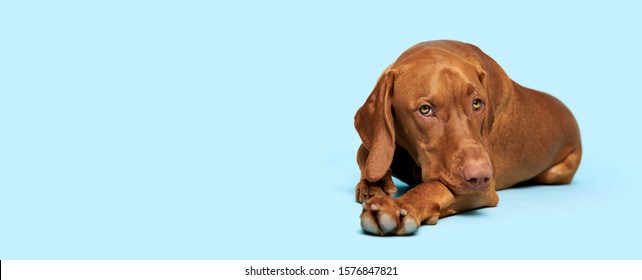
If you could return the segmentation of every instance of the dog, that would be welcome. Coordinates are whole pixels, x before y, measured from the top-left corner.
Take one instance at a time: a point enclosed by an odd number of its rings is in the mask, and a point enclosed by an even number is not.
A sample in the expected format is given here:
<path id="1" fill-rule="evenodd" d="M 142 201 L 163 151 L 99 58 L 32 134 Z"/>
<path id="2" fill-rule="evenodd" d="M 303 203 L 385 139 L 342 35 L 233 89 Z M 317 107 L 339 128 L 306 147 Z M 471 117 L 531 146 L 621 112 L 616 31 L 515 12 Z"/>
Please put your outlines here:
<path id="1" fill-rule="evenodd" d="M 582 149 L 578 124 L 569 109 L 557 99 L 545 93 L 524 87 L 511 80 L 496 62 L 474 45 L 456 41 L 442 40 L 420 43 L 408 49 L 391 65 L 384 70 L 372 92 L 354 117 L 355 127 L 362 141 L 357 153 L 357 161 L 361 174 L 356 190 L 356 200 L 362 204 L 361 227 L 366 233 L 376 235 L 409 235 L 415 233 L 421 224 L 434 225 L 440 218 L 484 207 L 495 207 L 499 201 L 497 191 L 525 182 L 532 184 L 569 184 L 577 171 L 581 160 Z M 397 191 L 392 175 L 412 187 L 398 198 L 393 198 Z"/>

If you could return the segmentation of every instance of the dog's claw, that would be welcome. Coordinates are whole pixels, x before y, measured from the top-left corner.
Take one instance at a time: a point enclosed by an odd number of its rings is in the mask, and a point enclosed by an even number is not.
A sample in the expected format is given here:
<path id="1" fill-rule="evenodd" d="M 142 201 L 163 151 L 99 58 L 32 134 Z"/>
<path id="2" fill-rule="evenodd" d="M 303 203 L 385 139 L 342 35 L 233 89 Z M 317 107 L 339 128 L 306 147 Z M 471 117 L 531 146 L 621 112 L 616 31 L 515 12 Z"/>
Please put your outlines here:
<path id="1" fill-rule="evenodd" d="M 409 213 L 408 212 L 407 210 L 402 208 L 401 210 L 400 208 L 400 214 L 401 216 L 405 216 Z"/>
<path id="2" fill-rule="evenodd" d="M 393 185 L 392 187 L 388 186 L 384 187 L 384 192 L 390 196 L 394 196 L 397 192 L 397 188 Z"/>

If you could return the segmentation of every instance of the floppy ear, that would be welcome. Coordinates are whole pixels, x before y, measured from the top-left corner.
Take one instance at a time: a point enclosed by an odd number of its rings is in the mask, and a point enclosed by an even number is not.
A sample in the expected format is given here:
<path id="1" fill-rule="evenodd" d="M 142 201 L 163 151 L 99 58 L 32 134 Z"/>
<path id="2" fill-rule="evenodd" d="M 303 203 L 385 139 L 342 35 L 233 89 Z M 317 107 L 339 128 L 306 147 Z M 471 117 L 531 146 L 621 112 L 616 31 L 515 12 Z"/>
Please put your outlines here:
<path id="1" fill-rule="evenodd" d="M 513 96 L 513 83 L 503 70 L 493 59 L 482 53 L 485 59 L 483 63 L 483 70 L 479 69 L 479 79 L 488 94 L 487 104 L 490 111 L 488 130 L 489 133 L 492 133 L 495 122 L 500 115 L 502 115 Z"/>
<path id="2" fill-rule="evenodd" d="M 375 182 L 381 179 L 388 171 L 392 162 L 395 148 L 395 134 L 391 108 L 392 91 L 394 79 L 394 72 L 386 70 L 380 77 L 374 89 L 362 107 L 357 112 L 355 116 L 355 127 L 364 145 L 369 151 L 365 166 L 364 174 L 366 179 L 371 182 Z"/>

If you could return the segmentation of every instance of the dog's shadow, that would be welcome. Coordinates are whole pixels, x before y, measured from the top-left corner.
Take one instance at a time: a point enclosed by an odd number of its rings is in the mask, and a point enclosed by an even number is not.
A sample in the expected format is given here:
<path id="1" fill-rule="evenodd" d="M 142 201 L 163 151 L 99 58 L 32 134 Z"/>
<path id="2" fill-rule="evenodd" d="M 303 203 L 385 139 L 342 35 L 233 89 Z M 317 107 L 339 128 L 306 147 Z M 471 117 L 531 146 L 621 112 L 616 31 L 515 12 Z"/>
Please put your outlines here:
<path id="1" fill-rule="evenodd" d="M 509 188 L 508 189 L 518 189 L 522 189 L 537 187 L 550 187 L 550 185 L 544 185 L 541 183 L 537 182 L 533 180 L 530 180 L 522 182 L 516 184 Z M 401 183 L 395 182 L 395 184 L 397 188 L 397 193 L 393 197 L 397 198 L 403 195 L 409 191 L 412 187 L 404 183 Z M 502 190 L 497 191 L 500 192 L 506 190 L 508 190 L 506 189 Z"/>
<path id="2" fill-rule="evenodd" d="M 409 186 L 405 184 L 398 184 L 396 185 L 397 189 L 397 193 L 392 197 L 398 198 L 407 193 L 412 187 Z"/>

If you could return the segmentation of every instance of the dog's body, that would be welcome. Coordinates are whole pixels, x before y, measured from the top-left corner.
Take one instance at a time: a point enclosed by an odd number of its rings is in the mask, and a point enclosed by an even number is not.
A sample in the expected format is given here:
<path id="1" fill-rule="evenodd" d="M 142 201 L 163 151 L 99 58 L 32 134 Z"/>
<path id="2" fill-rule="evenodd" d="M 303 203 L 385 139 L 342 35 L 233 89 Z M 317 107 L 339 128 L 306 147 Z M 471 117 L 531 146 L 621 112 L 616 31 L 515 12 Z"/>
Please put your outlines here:
<path id="1" fill-rule="evenodd" d="M 475 46 L 455 41 L 431 41 L 415 45 L 402 54 L 381 76 L 375 88 L 355 117 L 355 126 L 363 142 L 356 157 L 361 171 L 361 179 L 356 188 L 356 199 L 365 206 L 361 216 L 361 225 L 365 232 L 379 235 L 394 234 L 402 235 L 414 233 L 420 224 L 435 224 L 439 218 L 482 207 L 496 206 L 498 202 L 496 191 L 527 181 L 544 184 L 569 184 L 581 161 L 581 146 L 579 128 L 570 111 L 559 101 L 550 95 L 523 87 L 511 80 L 497 63 Z M 391 197 L 397 190 L 390 176 L 394 176 L 414 187 L 397 199 Z"/>

